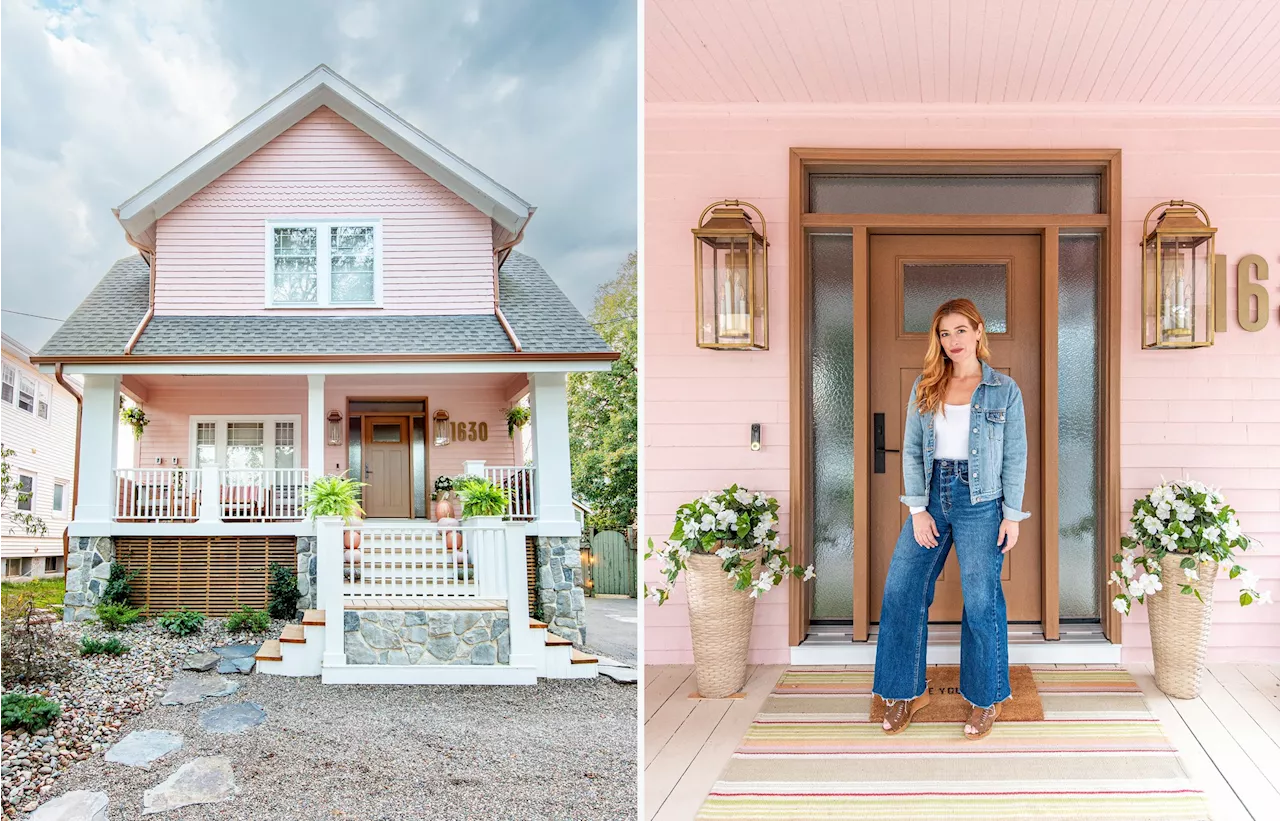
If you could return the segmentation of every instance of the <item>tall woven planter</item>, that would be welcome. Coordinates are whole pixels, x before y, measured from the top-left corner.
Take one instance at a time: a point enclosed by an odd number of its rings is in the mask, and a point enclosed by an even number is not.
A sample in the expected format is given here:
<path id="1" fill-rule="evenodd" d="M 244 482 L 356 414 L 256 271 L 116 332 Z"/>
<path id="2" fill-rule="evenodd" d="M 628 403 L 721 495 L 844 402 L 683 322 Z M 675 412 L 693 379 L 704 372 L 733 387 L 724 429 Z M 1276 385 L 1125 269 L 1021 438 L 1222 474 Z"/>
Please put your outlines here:
<path id="1" fill-rule="evenodd" d="M 1186 579 L 1180 564 L 1185 555 L 1168 553 L 1161 561 L 1162 589 L 1146 599 L 1149 616 L 1156 684 L 1164 693 L 1177 698 L 1192 699 L 1199 695 L 1202 674 L 1208 646 L 1211 623 L 1213 588 L 1218 567 L 1215 562 L 1202 563 L 1197 568 L 1199 580 L 1190 584 L 1201 593 L 1203 603 L 1192 594 L 1184 594 L 1179 590 Z"/>
<path id="2" fill-rule="evenodd" d="M 747 673 L 747 657 L 756 601 L 747 590 L 734 590 L 734 579 L 722 570 L 722 560 L 713 555 L 691 554 L 686 561 L 685 577 L 698 693 L 705 698 L 724 698 L 739 692 L 745 686 Z M 759 549 L 743 554 L 744 560 L 760 561 L 764 550 Z"/>

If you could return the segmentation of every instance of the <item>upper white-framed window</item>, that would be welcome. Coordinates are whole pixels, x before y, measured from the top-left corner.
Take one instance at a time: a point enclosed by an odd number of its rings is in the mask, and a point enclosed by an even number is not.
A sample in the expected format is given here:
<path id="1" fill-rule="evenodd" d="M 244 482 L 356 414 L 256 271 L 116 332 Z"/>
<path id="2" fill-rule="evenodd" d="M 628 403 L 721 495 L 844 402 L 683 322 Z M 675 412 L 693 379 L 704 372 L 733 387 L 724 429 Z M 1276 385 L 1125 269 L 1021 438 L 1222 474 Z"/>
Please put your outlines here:
<path id="1" fill-rule="evenodd" d="M 0 388 L 0 400 L 6 403 L 14 404 L 16 396 L 16 369 L 5 362 L 2 368 L 2 388 Z"/>
<path id="2" fill-rule="evenodd" d="M 17 401 L 17 407 L 22 410 L 28 413 L 34 413 L 35 407 L 36 381 L 19 372 L 18 379 L 19 387 Z"/>
<path id="3" fill-rule="evenodd" d="M 51 507 L 51 512 L 58 517 L 65 517 L 67 500 L 67 489 L 68 483 L 64 481 L 59 480 L 54 482 L 53 489 Z"/>
<path id="4" fill-rule="evenodd" d="M 313 308 L 380 307 L 382 302 L 382 227 L 380 218 L 328 218 L 324 219 L 270 219 L 266 221 L 266 307 Z"/>
<path id="5" fill-rule="evenodd" d="M 190 442 L 193 466 L 199 468 L 213 466 L 231 469 L 285 469 L 298 467 L 298 460 L 294 454 L 294 445 L 301 423 L 301 415 L 237 415 L 233 416 L 190 416 Z"/>
<path id="6" fill-rule="evenodd" d="M 36 409 L 36 415 L 40 418 L 48 422 L 51 416 L 52 399 L 50 387 L 47 383 L 41 382 L 37 386 Z"/>

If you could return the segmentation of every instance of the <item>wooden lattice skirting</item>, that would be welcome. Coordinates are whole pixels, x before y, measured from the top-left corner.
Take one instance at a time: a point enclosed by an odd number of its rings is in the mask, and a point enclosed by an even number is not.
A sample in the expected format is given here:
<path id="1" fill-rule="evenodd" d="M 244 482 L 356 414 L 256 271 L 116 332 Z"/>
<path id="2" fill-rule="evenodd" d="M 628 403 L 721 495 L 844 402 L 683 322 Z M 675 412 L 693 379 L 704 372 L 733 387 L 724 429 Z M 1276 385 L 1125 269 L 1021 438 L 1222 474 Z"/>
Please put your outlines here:
<path id="1" fill-rule="evenodd" d="M 267 601 L 268 566 L 272 561 L 296 569 L 296 538 L 292 537 L 117 537 L 115 544 L 116 558 L 126 569 L 140 571 L 132 582 L 130 604 L 152 615 L 179 608 L 196 610 L 211 616 L 227 615 L 242 603 L 259 610 L 265 608 Z"/>
<path id="2" fill-rule="evenodd" d="M 526 561 L 528 584 L 528 612 L 533 617 L 537 612 L 537 599 L 536 578 L 537 572 L 536 549 L 537 538 L 533 536 L 526 536 Z"/>

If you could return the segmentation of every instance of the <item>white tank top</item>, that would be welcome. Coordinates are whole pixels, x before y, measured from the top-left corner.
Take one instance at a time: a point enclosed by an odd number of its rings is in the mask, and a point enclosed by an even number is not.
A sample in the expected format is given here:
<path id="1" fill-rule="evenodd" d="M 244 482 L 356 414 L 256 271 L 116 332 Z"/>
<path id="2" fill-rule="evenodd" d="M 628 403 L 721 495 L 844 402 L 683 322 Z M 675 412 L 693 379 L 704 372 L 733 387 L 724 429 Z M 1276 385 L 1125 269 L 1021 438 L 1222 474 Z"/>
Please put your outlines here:
<path id="1" fill-rule="evenodd" d="M 970 424 L 970 405 L 966 403 L 961 405 L 945 404 L 946 414 L 934 413 L 935 447 L 935 459 L 969 460 Z"/>

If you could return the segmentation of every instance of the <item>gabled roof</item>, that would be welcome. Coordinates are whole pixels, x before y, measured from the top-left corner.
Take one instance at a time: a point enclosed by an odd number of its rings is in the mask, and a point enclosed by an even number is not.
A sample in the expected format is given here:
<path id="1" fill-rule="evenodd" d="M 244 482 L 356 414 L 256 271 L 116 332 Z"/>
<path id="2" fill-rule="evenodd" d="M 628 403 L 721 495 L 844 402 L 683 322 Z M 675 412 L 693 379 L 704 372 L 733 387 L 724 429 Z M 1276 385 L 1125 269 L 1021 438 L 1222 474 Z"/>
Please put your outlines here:
<path id="1" fill-rule="evenodd" d="M 507 232 L 516 235 L 534 212 L 531 205 L 390 111 L 323 63 L 209 144 L 114 210 L 129 236 L 147 246 L 154 222 L 321 106 L 326 106 L 477 208 Z"/>
<path id="2" fill-rule="evenodd" d="M 293 358 L 380 356 L 390 354 L 427 357 L 485 355 L 506 355 L 535 359 L 540 355 L 609 359 L 618 357 L 533 258 L 513 251 L 500 269 L 500 307 L 523 346 L 517 354 L 495 314 L 453 315 L 325 316 L 155 316 L 145 329 L 127 360 L 140 363 L 158 357 L 198 360 L 214 357 Z M 148 308 L 150 268 L 140 256 L 135 255 L 117 261 L 35 357 L 38 362 L 75 362 L 123 357 L 125 347 Z"/>

